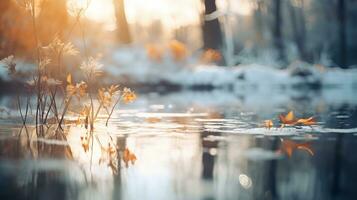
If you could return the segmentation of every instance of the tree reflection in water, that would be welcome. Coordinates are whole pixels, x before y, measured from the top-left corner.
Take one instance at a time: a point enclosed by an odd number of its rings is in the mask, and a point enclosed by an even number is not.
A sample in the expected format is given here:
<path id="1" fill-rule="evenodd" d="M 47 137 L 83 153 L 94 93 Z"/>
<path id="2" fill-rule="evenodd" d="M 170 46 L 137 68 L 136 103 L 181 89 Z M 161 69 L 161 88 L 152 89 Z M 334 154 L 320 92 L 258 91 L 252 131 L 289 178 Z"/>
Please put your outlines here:
<path id="1" fill-rule="evenodd" d="M 159 199 L 291 199 L 331 199 L 335 198 L 348 199 L 356 195 L 352 186 L 357 177 L 354 167 L 357 161 L 353 153 L 357 142 L 355 134 L 332 133 L 315 133 L 278 136 L 268 135 L 269 131 L 276 131 L 262 128 L 268 134 L 245 134 L 214 131 L 212 127 L 230 127 L 243 123 L 241 119 L 224 120 L 222 116 L 201 115 L 197 117 L 190 117 L 186 115 L 164 117 L 160 116 L 160 120 L 151 120 L 134 118 L 104 132 L 99 127 L 94 135 L 101 140 L 102 146 L 110 141 L 112 145 L 118 147 L 118 152 L 115 156 L 117 170 L 114 174 L 107 162 L 99 163 L 101 148 L 97 141 L 85 152 L 81 144 L 80 136 L 83 130 L 79 127 L 71 127 L 71 134 L 66 135 L 67 140 L 41 139 L 32 138 L 31 143 L 27 139 L 27 135 L 24 131 L 19 139 L 4 133 L 0 141 L 0 193 L 1 199 L 25 199 L 32 198 L 41 199 L 45 198 L 58 199 L 144 199 L 148 197 Z M 126 168 L 121 158 L 126 147 L 134 148 L 138 161 Z M 326 121 L 328 127 L 340 127 L 338 120 Z M 92 148 L 93 152 L 92 170 L 89 169 Z M 339 113 L 346 111 L 340 109 Z M 287 133 L 280 130 L 281 134 Z"/>

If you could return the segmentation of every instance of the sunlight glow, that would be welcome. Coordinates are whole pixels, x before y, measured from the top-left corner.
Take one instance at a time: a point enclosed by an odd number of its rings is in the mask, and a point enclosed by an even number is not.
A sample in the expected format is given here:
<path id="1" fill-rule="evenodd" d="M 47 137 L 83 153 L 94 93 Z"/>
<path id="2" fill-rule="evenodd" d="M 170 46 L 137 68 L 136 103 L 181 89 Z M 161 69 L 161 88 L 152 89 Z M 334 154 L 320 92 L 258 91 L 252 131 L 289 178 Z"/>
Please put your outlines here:
<path id="1" fill-rule="evenodd" d="M 145 25 L 149 24 L 156 20 L 160 20 L 165 27 L 172 28 L 178 26 L 195 23 L 198 23 L 199 17 L 199 0 L 183 0 L 179 1 L 171 0 L 153 0 L 148 4 L 146 0 L 131 0 L 129 1 L 125 1 L 125 6 L 126 16 L 129 23 L 139 23 Z M 113 0 L 89 0 L 90 3 L 85 15 L 89 19 L 104 24 L 106 29 L 113 29 L 115 26 L 115 13 L 113 5 Z M 70 7 L 86 7 L 88 0 L 69 0 L 68 5 Z"/>
<path id="2" fill-rule="evenodd" d="M 165 26 L 172 27 L 185 25 L 199 22 L 200 6 L 200 0 L 179 0 L 181 1 L 173 0 L 151 0 L 149 4 L 144 0 L 129 0 L 131 1 L 126 1 L 128 21 L 131 23 L 136 21 L 144 24 L 148 24 L 155 20 L 160 20 Z"/>
<path id="3" fill-rule="evenodd" d="M 158 20 L 167 28 L 173 28 L 190 24 L 195 24 L 199 23 L 200 17 L 202 10 L 202 4 L 200 0 L 151 0 L 149 4 L 147 0 L 127 0 L 125 3 L 125 8 L 127 20 L 130 24 L 137 23 L 144 25 L 148 25 Z M 115 29 L 115 12 L 113 6 L 113 0 L 69 0 L 69 7 L 74 4 L 80 7 L 84 7 L 87 3 L 89 1 L 90 3 L 85 15 L 88 19 L 104 24 L 106 30 L 111 30 Z M 243 0 L 233 1 L 221 1 L 217 0 L 217 4 L 218 8 L 226 12 L 229 7 L 230 12 L 241 15 L 248 15 L 251 11 L 251 6 L 249 2 Z"/>
<path id="4" fill-rule="evenodd" d="M 114 10 L 113 3 L 112 5 L 113 0 L 69 0 L 67 5 L 70 11 L 71 10 L 78 8 L 85 8 L 88 4 L 88 7 L 85 13 L 85 17 L 96 22 L 104 24 L 104 28 L 107 30 L 111 30 L 115 29 L 115 19 Z"/>
<path id="5" fill-rule="evenodd" d="M 248 15 L 251 13 L 252 7 L 252 3 L 251 1 L 243 0 L 216 0 L 218 9 L 224 12 L 230 12 L 234 14 L 241 15 Z"/>

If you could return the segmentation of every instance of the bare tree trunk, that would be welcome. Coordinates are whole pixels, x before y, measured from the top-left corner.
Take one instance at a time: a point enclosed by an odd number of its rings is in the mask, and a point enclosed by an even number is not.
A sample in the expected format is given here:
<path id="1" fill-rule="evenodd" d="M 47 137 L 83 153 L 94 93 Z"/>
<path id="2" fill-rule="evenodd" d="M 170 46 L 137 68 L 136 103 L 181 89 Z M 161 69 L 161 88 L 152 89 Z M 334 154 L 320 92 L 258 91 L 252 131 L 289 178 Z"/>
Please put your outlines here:
<path id="1" fill-rule="evenodd" d="M 263 2 L 261 1 L 257 1 L 256 4 L 256 8 L 254 10 L 254 18 L 256 34 L 256 40 L 259 42 L 257 43 L 262 43 L 263 39 L 263 23 L 262 12 Z"/>
<path id="2" fill-rule="evenodd" d="M 339 31 L 339 63 L 342 68 L 346 68 L 346 52 L 346 17 L 345 15 L 346 11 L 345 4 L 345 0 L 339 0 L 338 2 L 337 11 L 338 15 Z"/>
<path id="3" fill-rule="evenodd" d="M 125 44 L 131 43 L 132 41 L 130 33 L 128 24 L 125 13 L 125 9 L 124 0 L 113 0 L 114 7 L 115 9 L 115 13 L 117 25 L 117 30 L 118 36 L 120 43 Z"/>
<path id="4" fill-rule="evenodd" d="M 304 11 L 304 0 L 300 0 L 300 11 L 301 27 L 300 35 L 301 41 L 301 55 L 303 59 L 308 60 L 309 60 L 309 56 L 307 54 L 306 47 L 305 49 L 306 43 L 306 36 L 307 38 L 306 29 L 306 23 Z"/>
<path id="5" fill-rule="evenodd" d="M 1 22 L 0 31 L 0 59 L 2 59 L 7 53 L 7 41 L 6 37 L 4 33 L 7 31 L 5 26 L 4 25 L 6 22 L 6 17 L 7 11 L 11 5 L 11 1 L 9 0 L 1 0 L 0 3 L 0 24 Z"/>
<path id="6" fill-rule="evenodd" d="M 275 47 L 278 52 L 278 54 L 279 60 L 284 61 L 285 61 L 284 48 L 282 34 L 282 20 L 281 9 L 282 1 L 280 0 L 274 0 L 273 4 L 274 14 L 273 36 L 273 38 Z"/>
<path id="7" fill-rule="evenodd" d="M 16 3 L 16 1 L 10 0 L 0 0 L 0 58 L 1 58 L 10 54 L 15 54 L 28 53 L 33 50 L 34 42 L 32 32 L 32 26 L 30 26 L 30 21 L 27 16 L 24 8 Z"/>
<path id="8" fill-rule="evenodd" d="M 289 6 L 289 11 L 291 22 L 292 32 L 295 44 L 298 48 L 299 50 L 299 35 L 297 19 L 294 6 L 293 6 L 291 2 L 289 2 L 288 8 Z"/>
<path id="9" fill-rule="evenodd" d="M 203 37 L 204 49 L 210 49 L 208 48 L 215 49 L 219 49 L 222 45 L 222 37 L 221 28 L 219 23 L 218 18 L 208 20 L 204 20 L 202 30 Z M 204 14 L 206 16 L 215 12 L 217 9 L 215 0 L 204 0 L 204 4 L 205 10 Z"/>
<path id="10" fill-rule="evenodd" d="M 66 30 L 68 23 L 67 0 L 43 0 L 41 3 L 41 8 L 40 13 L 38 17 L 39 29 L 39 37 L 44 44 L 48 43 L 53 40 L 54 36 L 59 36 L 57 37 L 62 38 L 64 33 L 64 30 Z"/>
<path id="11" fill-rule="evenodd" d="M 305 20 L 303 12 L 303 7 L 299 8 L 295 9 L 291 2 L 289 2 L 288 8 L 289 6 L 289 11 L 290 15 L 293 33 L 293 39 L 298 50 L 300 59 L 304 60 L 306 59 L 305 46 Z M 300 1 L 301 5 L 302 7 L 303 5 L 303 0 Z M 300 12 L 298 13 L 297 14 L 297 9 L 299 9 Z M 298 18 L 299 20 L 300 18 L 300 24 L 299 22 Z"/>

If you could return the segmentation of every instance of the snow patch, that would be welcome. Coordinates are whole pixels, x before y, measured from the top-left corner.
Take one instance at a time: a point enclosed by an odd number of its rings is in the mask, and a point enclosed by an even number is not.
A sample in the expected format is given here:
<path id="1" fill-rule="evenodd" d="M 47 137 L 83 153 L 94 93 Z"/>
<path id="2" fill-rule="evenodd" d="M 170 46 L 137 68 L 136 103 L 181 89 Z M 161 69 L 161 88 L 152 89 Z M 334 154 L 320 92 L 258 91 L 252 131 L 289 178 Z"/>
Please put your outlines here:
<path id="1" fill-rule="evenodd" d="M 114 77 L 114 81 L 121 77 L 125 77 L 133 82 L 156 84 L 163 82 L 180 85 L 184 87 L 201 86 L 211 86 L 219 88 L 224 88 L 228 87 L 233 89 L 252 88 L 293 87 L 293 86 L 310 85 L 325 87 L 355 87 L 357 84 L 357 69 L 351 69 L 327 68 L 320 65 L 313 65 L 298 61 L 292 63 L 287 69 L 281 70 L 267 64 L 243 64 L 233 67 L 226 67 L 214 65 L 202 64 L 197 58 L 191 57 L 184 61 L 178 62 L 173 61 L 169 54 L 165 54 L 161 62 L 154 62 L 148 58 L 144 48 L 137 47 L 135 48 L 124 48 L 115 50 L 105 67 L 108 74 Z"/>

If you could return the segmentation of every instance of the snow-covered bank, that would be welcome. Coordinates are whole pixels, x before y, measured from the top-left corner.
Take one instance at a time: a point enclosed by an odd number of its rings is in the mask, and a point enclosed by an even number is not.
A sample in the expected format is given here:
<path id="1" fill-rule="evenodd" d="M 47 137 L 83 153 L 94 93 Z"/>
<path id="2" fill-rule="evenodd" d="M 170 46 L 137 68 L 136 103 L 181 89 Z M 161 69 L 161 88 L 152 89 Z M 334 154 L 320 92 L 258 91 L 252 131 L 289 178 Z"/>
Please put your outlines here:
<path id="1" fill-rule="evenodd" d="M 211 86 L 217 88 L 231 88 L 240 90 L 245 88 L 252 89 L 260 88 L 285 87 L 307 86 L 318 87 L 357 87 L 357 69 L 349 69 L 329 68 L 318 65 L 309 65 L 302 62 L 298 62 L 291 64 L 288 68 L 283 70 L 258 64 L 240 65 L 233 67 L 225 67 L 201 64 L 192 57 L 184 62 L 173 62 L 170 56 L 165 56 L 161 62 L 156 62 L 152 61 L 148 58 L 144 49 L 135 49 L 130 51 L 127 49 L 121 49 L 114 52 L 108 63 L 105 64 L 107 74 L 111 75 L 113 80 L 129 80 L 133 82 L 145 84 L 145 83 L 156 84 L 163 82 L 178 85 L 185 87 L 206 86 Z"/>
<path id="2" fill-rule="evenodd" d="M 313 65 L 306 63 L 297 61 L 291 64 L 285 69 L 278 69 L 268 65 L 260 64 L 243 64 L 233 67 L 220 66 L 209 64 L 204 64 L 199 60 L 200 54 L 192 55 L 181 61 L 174 61 L 169 52 L 164 53 L 160 62 L 154 61 L 148 57 L 146 50 L 142 47 L 130 47 L 124 48 L 114 49 L 101 60 L 103 64 L 103 70 L 106 76 L 102 77 L 105 84 L 119 83 L 123 85 L 132 85 L 149 86 L 166 85 L 178 86 L 181 88 L 226 88 L 236 91 L 247 91 L 268 92 L 273 89 L 286 89 L 298 87 L 319 88 L 346 88 L 349 90 L 352 88 L 357 88 L 357 68 L 345 69 L 325 67 L 321 65 Z M 16 68 L 21 75 L 28 74 L 35 69 L 34 65 L 22 60 L 16 60 Z M 0 80 L 5 81 L 12 81 L 5 67 L 0 67 Z M 18 78 L 17 81 L 26 81 L 26 78 Z M 73 68 L 74 73 L 79 72 L 79 68 Z M 82 74 L 78 73 L 78 79 Z"/>

